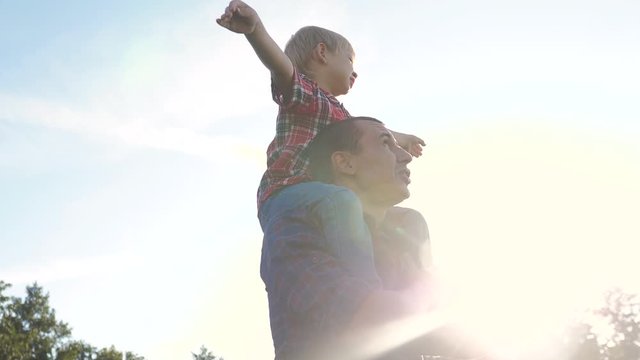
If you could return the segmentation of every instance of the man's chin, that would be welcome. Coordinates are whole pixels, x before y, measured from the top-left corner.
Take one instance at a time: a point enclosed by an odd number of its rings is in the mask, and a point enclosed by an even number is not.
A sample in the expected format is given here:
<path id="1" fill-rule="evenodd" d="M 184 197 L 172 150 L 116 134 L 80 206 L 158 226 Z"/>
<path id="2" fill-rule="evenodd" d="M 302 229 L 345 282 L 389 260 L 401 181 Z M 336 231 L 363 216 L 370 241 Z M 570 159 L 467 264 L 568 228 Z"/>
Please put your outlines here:
<path id="1" fill-rule="evenodd" d="M 410 193 L 409 189 L 405 187 L 405 188 L 398 192 L 396 195 L 396 196 L 391 197 L 393 198 L 393 205 L 396 205 L 400 203 L 410 197 Z"/>
<path id="2" fill-rule="evenodd" d="M 403 182 L 399 187 L 399 191 L 402 195 L 400 196 L 403 196 L 403 200 L 409 197 L 410 195 L 410 191 L 408 185 L 409 187 L 409 182 Z"/>
<path id="3" fill-rule="evenodd" d="M 380 205 L 389 206 L 394 206 L 405 200 L 410 197 L 410 192 L 406 184 L 399 184 L 395 183 L 394 186 L 382 188 L 375 188 L 368 189 L 367 193 L 373 195 L 374 202 Z"/>
<path id="4" fill-rule="evenodd" d="M 403 199 L 401 201 L 405 200 L 410 197 L 410 192 L 408 188 L 405 188 L 403 194 Z"/>

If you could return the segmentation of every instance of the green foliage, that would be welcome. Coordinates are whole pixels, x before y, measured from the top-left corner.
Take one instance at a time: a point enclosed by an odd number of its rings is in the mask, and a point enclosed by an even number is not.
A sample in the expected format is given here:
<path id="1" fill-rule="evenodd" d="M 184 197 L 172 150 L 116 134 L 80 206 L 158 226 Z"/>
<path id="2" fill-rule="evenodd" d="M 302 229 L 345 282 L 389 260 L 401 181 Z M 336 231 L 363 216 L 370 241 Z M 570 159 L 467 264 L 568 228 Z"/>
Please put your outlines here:
<path id="1" fill-rule="evenodd" d="M 193 359 L 194 360 L 225 360 L 222 358 L 218 358 L 214 355 L 203 345 L 200 348 L 200 353 L 198 354 L 192 353 Z"/>
<path id="2" fill-rule="evenodd" d="M 49 297 L 37 283 L 26 287 L 27 294 L 24 300 L 19 298 L 0 295 L 0 309 L 1 313 L 0 326 L 0 359 L 13 360 L 45 360 L 54 359 L 54 349 L 61 346 L 71 335 L 71 331 L 67 324 L 56 320 L 55 311 L 49 307 Z M 0 285 L 0 291 L 7 289 L 10 285 L 2 281 Z"/>
<path id="3" fill-rule="evenodd" d="M 91 356 L 95 353 L 96 349 L 90 345 L 81 341 L 70 341 L 58 348 L 57 351 L 55 360 L 93 360 Z"/>
<path id="4" fill-rule="evenodd" d="M 109 348 L 104 348 L 99 351 L 95 353 L 94 360 L 122 360 L 122 352 L 118 351 L 113 345 Z M 125 360 L 144 360 L 144 357 L 142 357 L 130 352 L 126 352 Z"/>
<path id="5" fill-rule="evenodd" d="M 71 339 L 71 329 L 67 324 L 56 319 L 55 310 L 49 306 L 49 295 L 36 283 L 26 287 L 26 297 L 22 299 L 18 297 L 5 296 L 4 291 L 9 288 L 10 284 L 0 280 L 0 360 L 122 360 L 122 353 L 113 346 L 99 350 L 84 342 Z M 145 360 L 142 356 L 127 351 L 126 360 Z"/>

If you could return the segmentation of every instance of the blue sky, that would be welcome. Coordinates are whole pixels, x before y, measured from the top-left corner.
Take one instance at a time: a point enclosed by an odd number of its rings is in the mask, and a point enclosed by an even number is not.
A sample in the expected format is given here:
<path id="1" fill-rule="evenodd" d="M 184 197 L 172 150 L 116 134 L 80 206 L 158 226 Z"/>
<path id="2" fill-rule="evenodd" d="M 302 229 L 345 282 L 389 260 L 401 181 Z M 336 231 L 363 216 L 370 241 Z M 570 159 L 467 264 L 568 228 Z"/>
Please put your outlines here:
<path id="1" fill-rule="evenodd" d="M 255 215 L 255 191 L 264 166 L 264 151 L 273 134 L 276 108 L 270 99 L 268 75 L 242 36 L 230 33 L 214 24 L 227 3 L 193 0 L 92 3 L 76 1 L 0 1 L 0 244 L 0 278 L 14 284 L 13 293 L 20 294 L 26 284 L 37 281 L 47 289 L 59 316 L 74 328 L 74 336 L 100 346 L 116 345 L 155 359 L 185 359 L 202 344 L 228 359 L 244 359 L 272 352 L 264 289 L 258 275 L 261 234 Z M 354 45 L 359 78 L 350 94 L 341 98 L 352 114 L 376 116 L 396 130 L 414 133 L 428 139 L 427 155 L 412 162 L 412 198 L 405 204 L 423 212 L 429 222 L 436 261 L 452 284 L 486 302 L 483 313 L 516 311 L 496 298 L 515 292 L 518 302 L 531 305 L 529 316 L 520 319 L 540 335 L 551 325 L 539 322 L 540 312 L 562 316 L 597 299 L 598 290 L 614 284 L 637 289 L 636 264 L 640 194 L 639 100 L 640 96 L 640 5 L 633 1 L 412 1 L 404 3 L 276 0 L 253 2 L 270 32 L 281 46 L 298 27 L 315 24 L 343 33 Z M 510 343 L 496 326 L 494 343 Z M 469 310 L 481 330 L 487 321 Z"/>

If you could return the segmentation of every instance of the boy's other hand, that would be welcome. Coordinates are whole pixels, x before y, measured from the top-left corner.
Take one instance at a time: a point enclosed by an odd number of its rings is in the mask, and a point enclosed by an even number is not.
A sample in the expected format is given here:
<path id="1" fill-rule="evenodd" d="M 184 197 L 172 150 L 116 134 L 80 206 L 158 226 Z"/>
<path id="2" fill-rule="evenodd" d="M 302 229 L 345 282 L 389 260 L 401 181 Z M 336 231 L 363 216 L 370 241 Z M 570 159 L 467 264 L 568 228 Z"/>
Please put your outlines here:
<path id="1" fill-rule="evenodd" d="M 414 135 L 400 133 L 394 132 L 394 136 L 399 145 L 413 156 L 418 157 L 422 155 L 422 147 L 426 145 L 424 141 L 420 138 Z"/>
<path id="2" fill-rule="evenodd" d="M 252 34 L 260 22 L 260 19 L 256 11 L 248 5 L 239 0 L 232 0 L 229 4 L 222 15 L 216 21 L 219 25 L 224 27 L 233 32 L 244 34 Z"/>

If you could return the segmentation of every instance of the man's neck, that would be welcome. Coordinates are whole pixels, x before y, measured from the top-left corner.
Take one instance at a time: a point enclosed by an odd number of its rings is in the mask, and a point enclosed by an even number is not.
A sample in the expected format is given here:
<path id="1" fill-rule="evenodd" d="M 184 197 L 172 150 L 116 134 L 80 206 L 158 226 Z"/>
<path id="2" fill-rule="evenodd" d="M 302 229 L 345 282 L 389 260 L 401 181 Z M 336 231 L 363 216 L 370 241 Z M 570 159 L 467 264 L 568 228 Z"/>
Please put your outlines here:
<path id="1" fill-rule="evenodd" d="M 372 204 L 368 204 L 366 201 L 362 201 L 363 212 L 368 219 L 369 226 L 373 228 L 377 228 L 381 224 L 384 219 L 386 212 L 388 208 L 386 207 L 376 206 Z"/>

